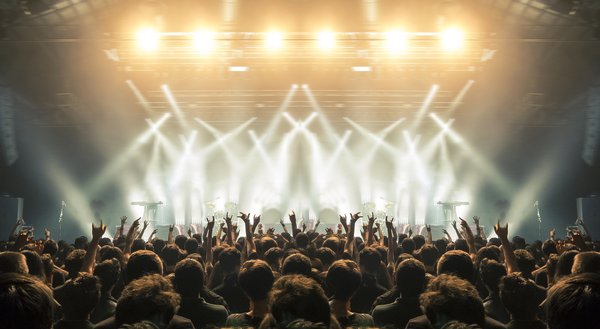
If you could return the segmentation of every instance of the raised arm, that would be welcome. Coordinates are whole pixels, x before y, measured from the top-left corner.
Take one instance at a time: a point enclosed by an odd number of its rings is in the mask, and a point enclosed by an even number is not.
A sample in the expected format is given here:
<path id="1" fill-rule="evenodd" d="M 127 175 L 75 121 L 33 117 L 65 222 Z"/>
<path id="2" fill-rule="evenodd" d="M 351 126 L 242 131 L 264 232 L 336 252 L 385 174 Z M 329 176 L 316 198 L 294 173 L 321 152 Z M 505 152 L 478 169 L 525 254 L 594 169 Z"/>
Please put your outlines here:
<path id="1" fill-rule="evenodd" d="M 452 226 L 457 236 L 457 239 L 463 238 L 463 237 L 459 230 L 458 230 L 456 221 L 453 221 L 452 224 Z"/>
<path id="2" fill-rule="evenodd" d="M 283 220 L 284 219 L 280 219 L 280 224 L 282 228 L 285 233 L 288 233 L 287 229 Z"/>
<path id="3" fill-rule="evenodd" d="M 474 216 L 473 219 L 473 221 L 476 227 L 476 234 L 474 235 L 478 236 L 483 237 L 482 230 L 480 226 L 480 218 L 478 216 Z"/>
<path id="4" fill-rule="evenodd" d="M 106 230 L 107 226 L 100 221 L 100 226 L 96 227 L 92 222 L 92 238 L 89 244 L 82 264 L 81 271 L 85 273 L 93 274 L 93 270 L 95 265 L 96 255 L 99 248 L 98 245 L 100 239 L 104 234 Z"/>
<path id="5" fill-rule="evenodd" d="M 592 241 L 592 238 L 589 230 L 586 225 L 581 218 L 577 218 L 576 223 L 577 225 L 581 226 L 582 230 L 583 231 L 581 231 L 585 239 L 585 240 Z"/>
<path id="6" fill-rule="evenodd" d="M 139 218 L 134 221 L 130 227 L 126 237 L 124 250 L 123 251 L 125 257 L 128 261 L 129 256 L 131 253 L 131 248 L 134 241 L 135 233 L 137 229 L 139 226 L 139 222 L 142 218 Z"/>
<path id="7" fill-rule="evenodd" d="M 18 218 L 13 227 L 9 235 L 8 239 L 9 241 L 16 238 L 17 236 L 17 232 L 19 227 L 25 223 L 23 219 L 22 218 Z"/>
<path id="8" fill-rule="evenodd" d="M 452 242 L 453 241 L 449 233 L 446 229 L 442 229 L 443 232 L 445 236 L 448 241 L 448 242 Z"/>
<path id="9" fill-rule="evenodd" d="M 389 222 L 386 215 L 385 221 L 388 237 L 388 250 L 387 254 L 388 270 L 392 275 L 395 270 L 395 253 L 397 246 L 397 242 L 396 235 L 393 224 L 393 217 Z"/>
<path id="10" fill-rule="evenodd" d="M 374 236 L 373 228 L 376 218 L 373 212 L 372 212 L 371 216 L 369 216 L 367 215 L 368 220 L 367 233 L 367 241 L 366 246 L 370 246 L 373 244 Z"/>
<path id="11" fill-rule="evenodd" d="M 379 222 L 378 222 L 374 225 L 376 225 L 377 231 L 379 234 L 379 245 L 381 246 L 385 246 L 384 232 L 383 231 Z"/>
<path id="12" fill-rule="evenodd" d="M 433 244 L 433 241 L 431 227 L 430 225 L 426 224 L 425 226 L 427 234 L 426 239 L 426 243 L 429 244 Z"/>
<path id="13" fill-rule="evenodd" d="M 174 241 L 173 233 L 175 226 L 174 224 L 170 225 L 169 224 L 169 228 L 167 240 L 167 244 L 172 244 Z"/>
<path id="14" fill-rule="evenodd" d="M 212 232 L 214 227 L 215 221 L 214 217 L 213 215 L 213 220 L 211 221 L 207 219 L 207 225 L 205 229 L 207 233 L 206 246 L 206 268 L 207 274 L 208 276 L 212 272 L 213 264 L 212 238 Z"/>
<path id="15" fill-rule="evenodd" d="M 252 235 L 254 235 L 260 223 L 261 217 L 260 215 L 256 216 L 257 215 L 253 216 L 253 221 L 251 229 L 252 229 Z M 262 229 L 262 224 L 261 226 L 261 231 Z M 260 232 L 259 230 L 259 234 L 262 234 Z"/>
<path id="16" fill-rule="evenodd" d="M 465 234 L 465 238 L 469 248 L 469 252 L 473 261 L 475 258 L 477 253 L 477 249 L 476 248 L 473 234 L 471 229 L 468 224 L 464 219 L 460 218 L 459 218 L 461 222 L 461 227 L 462 227 Z"/>
<path id="17" fill-rule="evenodd" d="M 44 231 L 45 235 L 45 239 L 43 240 L 47 241 L 51 239 L 51 233 L 49 229 L 47 228 L 45 228 Z"/>
<path id="18" fill-rule="evenodd" d="M 298 230 L 296 216 L 294 211 L 293 211 L 288 215 L 291 223 L 292 229 L 292 235 L 295 239 L 296 234 L 297 236 Z"/>
<path id="19" fill-rule="evenodd" d="M 148 238 L 147 242 L 151 242 L 154 241 L 155 237 L 158 232 L 158 229 L 154 229 L 151 233 L 149 237 Z"/>
<path id="20" fill-rule="evenodd" d="M 215 240 L 216 247 L 221 245 L 221 238 L 223 230 L 223 228 L 225 224 L 224 222 L 221 222 L 219 226 Z M 213 220 L 214 222 L 214 219 Z"/>
<path id="21" fill-rule="evenodd" d="M 227 233 L 226 238 L 228 245 L 233 246 L 233 231 L 232 218 L 227 212 L 226 215 L 224 219 L 227 226 Z"/>
<path id="22" fill-rule="evenodd" d="M 127 218 L 127 216 L 123 216 L 120 218 L 120 222 L 121 224 L 114 237 L 113 240 L 116 240 L 123 235 L 124 230 L 124 226 L 126 222 Z"/>
<path id="23" fill-rule="evenodd" d="M 239 216 L 238 216 L 243 222 L 245 226 L 246 233 L 245 244 L 247 255 L 251 255 L 251 254 L 256 252 L 256 247 L 251 233 L 252 227 L 250 223 L 250 218 L 249 214 L 246 214 L 242 212 L 241 211 Z M 258 221 L 260 221 L 260 218 L 258 218 Z M 257 219 L 255 216 L 255 220 Z"/>
<path id="24" fill-rule="evenodd" d="M 137 239 L 141 239 L 143 236 L 143 235 L 149 224 L 149 222 L 148 221 L 144 221 L 143 224 L 142 230 L 140 232 L 137 237 Z"/>
<path id="25" fill-rule="evenodd" d="M 344 247 L 344 252 L 348 253 L 349 255 L 353 255 L 354 248 L 353 247 L 354 243 L 355 225 L 358 220 L 362 217 L 359 212 L 358 212 L 354 214 L 350 214 L 351 220 L 350 219 L 349 231 L 346 238 L 346 243 Z"/>
<path id="26" fill-rule="evenodd" d="M 349 229 L 348 228 L 347 219 L 346 215 L 339 215 L 340 226 L 341 224 L 342 226 L 345 234 L 348 234 Z"/>
<path id="27" fill-rule="evenodd" d="M 495 233 L 501 241 L 503 254 L 504 254 L 505 262 L 508 274 L 520 271 L 519 269 L 515 255 L 509 240 L 508 239 L 508 223 L 504 227 L 500 225 L 500 221 L 494 226 Z"/>

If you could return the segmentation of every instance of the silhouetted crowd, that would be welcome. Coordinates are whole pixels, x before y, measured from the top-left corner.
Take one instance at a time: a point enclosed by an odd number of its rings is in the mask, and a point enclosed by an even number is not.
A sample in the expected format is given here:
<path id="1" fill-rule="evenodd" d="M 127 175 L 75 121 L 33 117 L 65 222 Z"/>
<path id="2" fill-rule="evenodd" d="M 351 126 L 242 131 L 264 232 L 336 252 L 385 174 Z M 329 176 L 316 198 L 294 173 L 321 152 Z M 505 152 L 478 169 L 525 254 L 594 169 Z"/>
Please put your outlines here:
<path id="1" fill-rule="evenodd" d="M 399 232 L 392 219 L 378 221 L 372 213 L 359 228 L 360 212 L 341 217 L 338 226 L 324 228 L 324 233 L 318 233 L 319 222 L 310 230 L 291 213 L 289 228 L 281 221 L 281 233 L 272 228 L 264 229 L 259 216 L 240 213 L 239 218 L 247 237 L 241 237 L 232 217 L 227 214 L 221 224 L 208 219 L 201 232 L 191 228 L 182 234 L 175 234 L 175 227 L 171 226 L 166 240 L 158 238 L 156 229 L 143 239 L 149 223 L 134 220 L 125 233 L 127 217 L 121 218 L 121 225 L 112 239 L 105 237 L 106 225 L 92 225 L 92 239 L 82 236 L 71 243 L 53 240 L 47 229 L 43 239 L 35 239 L 29 231 L 20 229 L 23 220 L 17 221 L 8 240 L 0 243 L 0 329 L 77 329 L 158 328 L 162 329 L 236 327 L 269 328 L 331 328 L 362 327 L 458 329 L 469 328 L 494 329 L 535 329 L 600 328 L 600 282 L 600 254 L 583 222 L 578 220 L 578 228 L 560 240 L 552 229 L 548 240 L 528 242 L 516 235 L 509 240 L 508 224 L 494 225 L 495 237 L 487 240 L 476 216 L 472 226 L 463 219 L 453 225 L 455 239 L 444 229 L 445 238 L 433 240 L 430 226 L 426 226 L 423 235 Z"/>

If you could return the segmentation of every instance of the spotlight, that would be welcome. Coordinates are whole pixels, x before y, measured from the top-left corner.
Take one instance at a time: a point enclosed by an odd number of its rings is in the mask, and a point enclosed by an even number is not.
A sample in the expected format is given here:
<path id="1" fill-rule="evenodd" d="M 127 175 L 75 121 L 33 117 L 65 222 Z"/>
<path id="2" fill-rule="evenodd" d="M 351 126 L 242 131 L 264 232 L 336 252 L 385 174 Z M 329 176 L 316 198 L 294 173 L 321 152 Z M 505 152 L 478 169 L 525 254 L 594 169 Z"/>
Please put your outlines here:
<path id="1" fill-rule="evenodd" d="M 296 90 L 298 88 L 298 84 L 292 84 L 292 86 L 291 86 L 293 90 Z"/>
<path id="2" fill-rule="evenodd" d="M 399 31 L 389 31 L 386 36 L 386 42 L 388 50 L 392 53 L 396 54 L 407 49 L 407 36 L 405 32 Z"/>
<path id="3" fill-rule="evenodd" d="M 230 72 L 245 72 L 249 70 L 250 69 L 246 66 L 230 66 L 229 69 Z"/>
<path id="4" fill-rule="evenodd" d="M 446 30 L 441 33 L 441 41 L 443 49 L 449 51 L 455 51 L 459 49 L 463 46 L 464 40 L 464 36 L 463 32 L 455 28 L 451 28 Z"/>
<path id="5" fill-rule="evenodd" d="M 148 51 L 156 50 L 159 43 L 160 35 L 155 29 L 145 28 L 140 30 L 137 34 L 137 38 L 138 46 L 142 49 Z"/>
<path id="6" fill-rule="evenodd" d="M 317 38 L 317 43 L 319 47 L 323 50 L 330 50 L 334 47 L 335 43 L 335 34 L 329 31 L 323 31 L 318 33 Z"/>
<path id="7" fill-rule="evenodd" d="M 307 89 L 308 87 L 308 85 L 306 84 L 302 84 L 301 87 L 303 89 Z"/>
<path id="8" fill-rule="evenodd" d="M 276 50 L 281 48 L 283 44 L 283 34 L 280 32 L 275 31 L 271 31 L 266 34 L 265 40 L 265 44 L 268 49 L 272 50 Z"/>
<path id="9" fill-rule="evenodd" d="M 212 32 L 204 31 L 199 31 L 194 33 L 194 48 L 196 49 L 203 54 L 206 54 L 210 52 L 214 47 L 214 35 Z"/>
<path id="10" fill-rule="evenodd" d="M 373 69 L 369 66 L 353 66 L 352 69 L 352 71 L 357 72 L 371 72 L 372 70 Z"/>

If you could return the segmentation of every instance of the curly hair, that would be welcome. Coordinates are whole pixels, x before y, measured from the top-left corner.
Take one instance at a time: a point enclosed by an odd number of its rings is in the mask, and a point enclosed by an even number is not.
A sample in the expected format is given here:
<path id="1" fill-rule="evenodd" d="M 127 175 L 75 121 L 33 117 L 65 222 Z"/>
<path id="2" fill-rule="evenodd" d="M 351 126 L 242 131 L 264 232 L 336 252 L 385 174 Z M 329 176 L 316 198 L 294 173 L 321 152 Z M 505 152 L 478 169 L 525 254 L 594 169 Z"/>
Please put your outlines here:
<path id="1" fill-rule="evenodd" d="M 157 314 L 163 315 L 163 322 L 168 323 L 173 316 L 180 303 L 180 297 L 174 290 L 172 285 L 169 280 L 158 274 L 144 276 L 129 283 L 124 289 L 116 307 L 115 318 L 117 325 L 134 323 L 149 319 Z"/>
<path id="2" fill-rule="evenodd" d="M 301 275 L 285 275 L 276 281 L 273 286 L 270 297 L 271 305 L 271 312 L 277 323 L 281 323 L 285 320 L 290 320 L 301 319 L 316 323 L 322 323 L 329 327 L 331 319 L 328 301 L 323 290 L 319 284 L 314 280 Z M 293 317 L 293 319 L 284 319 L 284 315 Z"/>

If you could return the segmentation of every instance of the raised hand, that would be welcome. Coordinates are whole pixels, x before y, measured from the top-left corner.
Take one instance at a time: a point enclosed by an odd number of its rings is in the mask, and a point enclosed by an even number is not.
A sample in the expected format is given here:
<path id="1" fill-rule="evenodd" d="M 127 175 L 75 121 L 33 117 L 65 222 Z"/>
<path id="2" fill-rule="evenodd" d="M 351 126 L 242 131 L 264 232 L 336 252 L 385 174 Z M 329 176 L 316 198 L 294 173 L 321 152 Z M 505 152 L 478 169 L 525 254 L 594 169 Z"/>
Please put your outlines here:
<path id="1" fill-rule="evenodd" d="M 212 221 L 210 221 L 207 217 L 207 223 L 206 230 L 212 230 L 214 226 L 215 222 L 215 219 L 213 215 L 212 217 Z M 224 223 L 220 223 L 221 227 L 225 224 Z"/>
<path id="2" fill-rule="evenodd" d="M 353 225 L 363 216 L 359 213 L 361 212 L 358 212 L 354 214 L 350 213 L 350 220 L 352 225 Z"/>
<path id="3" fill-rule="evenodd" d="M 280 219 L 280 225 L 284 227 L 285 227 L 285 223 L 284 223 L 283 219 Z"/>
<path id="4" fill-rule="evenodd" d="M 296 223 L 296 215 L 294 211 L 290 211 L 292 212 L 288 215 L 290 222 L 294 223 L 295 221 Z"/>
<path id="5" fill-rule="evenodd" d="M 372 212 L 371 216 L 369 216 L 367 215 L 369 225 L 373 225 L 373 224 L 377 218 L 375 216 L 373 212 Z"/>
<path id="6" fill-rule="evenodd" d="M 584 225 L 584 223 L 582 219 L 581 218 L 577 218 L 575 222 L 576 225 Z"/>
<path id="7" fill-rule="evenodd" d="M 303 222 L 302 225 L 302 232 L 305 232 L 307 227 L 305 222 Z"/>
<path id="8" fill-rule="evenodd" d="M 175 225 L 173 224 L 171 225 L 169 225 L 169 232 L 172 233 L 174 231 Z"/>
<path id="9" fill-rule="evenodd" d="M 465 220 L 459 217 L 461 227 L 465 233 L 473 235 L 471 229 L 468 224 Z"/>
<path id="10" fill-rule="evenodd" d="M 476 216 L 474 216 L 473 219 L 475 225 L 478 226 L 479 226 L 480 221 L 480 217 Z"/>
<path id="11" fill-rule="evenodd" d="M 240 218 L 245 224 L 249 224 L 249 214 L 246 214 L 242 212 L 239 213 L 241 214 L 237 217 Z M 231 221 L 231 219 L 228 220 Z"/>
<path id="12" fill-rule="evenodd" d="M 151 233 L 151 236 L 153 236 L 157 234 L 158 233 L 158 229 L 154 229 Z"/>
<path id="13" fill-rule="evenodd" d="M 442 231 L 445 235 L 449 236 L 449 232 L 445 229 L 442 229 Z"/>
<path id="14" fill-rule="evenodd" d="M 130 230 L 135 229 L 137 229 L 139 227 L 141 218 L 142 217 L 138 218 L 134 221 L 133 222 L 131 225 Z"/>
<path id="15" fill-rule="evenodd" d="M 20 226 L 25 224 L 25 222 L 23 218 L 18 218 L 15 224 L 16 226 Z"/>
<path id="16" fill-rule="evenodd" d="M 227 224 L 230 225 L 232 221 L 233 215 L 231 216 L 227 213 L 229 212 L 227 212 L 224 219 Z"/>
<path id="17" fill-rule="evenodd" d="M 553 240 L 555 237 L 555 232 L 556 232 L 555 228 L 553 228 L 551 229 L 549 235 L 550 233 L 550 238 Z"/>
<path id="18" fill-rule="evenodd" d="M 49 239 L 51 234 L 49 229 L 47 228 L 44 229 L 45 236 L 48 240 Z"/>
<path id="19" fill-rule="evenodd" d="M 412 227 L 409 226 L 408 235 L 408 237 L 412 237 L 413 234 Z"/>
<path id="20" fill-rule="evenodd" d="M 431 225 L 426 224 L 425 227 L 427 232 L 431 233 Z"/>
<path id="21" fill-rule="evenodd" d="M 457 230 L 457 222 L 454 220 L 451 224 L 454 229 Z"/>
<path id="22" fill-rule="evenodd" d="M 127 219 L 127 216 L 123 216 L 120 218 L 121 226 L 122 226 L 126 223 Z"/>
<path id="23" fill-rule="evenodd" d="M 253 225 L 255 225 L 255 226 L 259 224 L 261 220 L 261 215 L 254 215 L 253 218 Z"/>
<path id="24" fill-rule="evenodd" d="M 99 240 L 104 234 L 107 228 L 107 227 L 101 220 L 99 226 L 95 226 L 92 222 L 92 241 L 99 241 Z"/>
<path id="25" fill-rule="evenodd" d="M 497 224 L 494 225 L 494 230 L 497 236 L 502 240 L 507 240 L 508 238 L 508 222 L 505 226 L 501 226 L 500 223 L 500 221 L 498 220 Z"/>
<path id="26" fill-rule="evenodd" d="M 191 237 L 192 237 L 192 230 L 190 226 L 187 231 L 188 236 Z"/>
<path id="27" fill-rule="evenodd" d="M 274 228 L 270 227 L 272 228 L 267 229 L 266 235 L 273 236 L 275 231 L 274 232 Z M 261 229 L 263 228 L 258 228 Z"/>
<path id="28" fill-rule="evenodd" d="M 326 235 L 328 235 L 329 236 L 334 234 L 333 230 L 330 228 L 326 228 L 325 231 L 326 231 Z M 341 230 L 341 227 L 338 229 Z M 340 223 L 339 225 L 341 225 Z"/>

